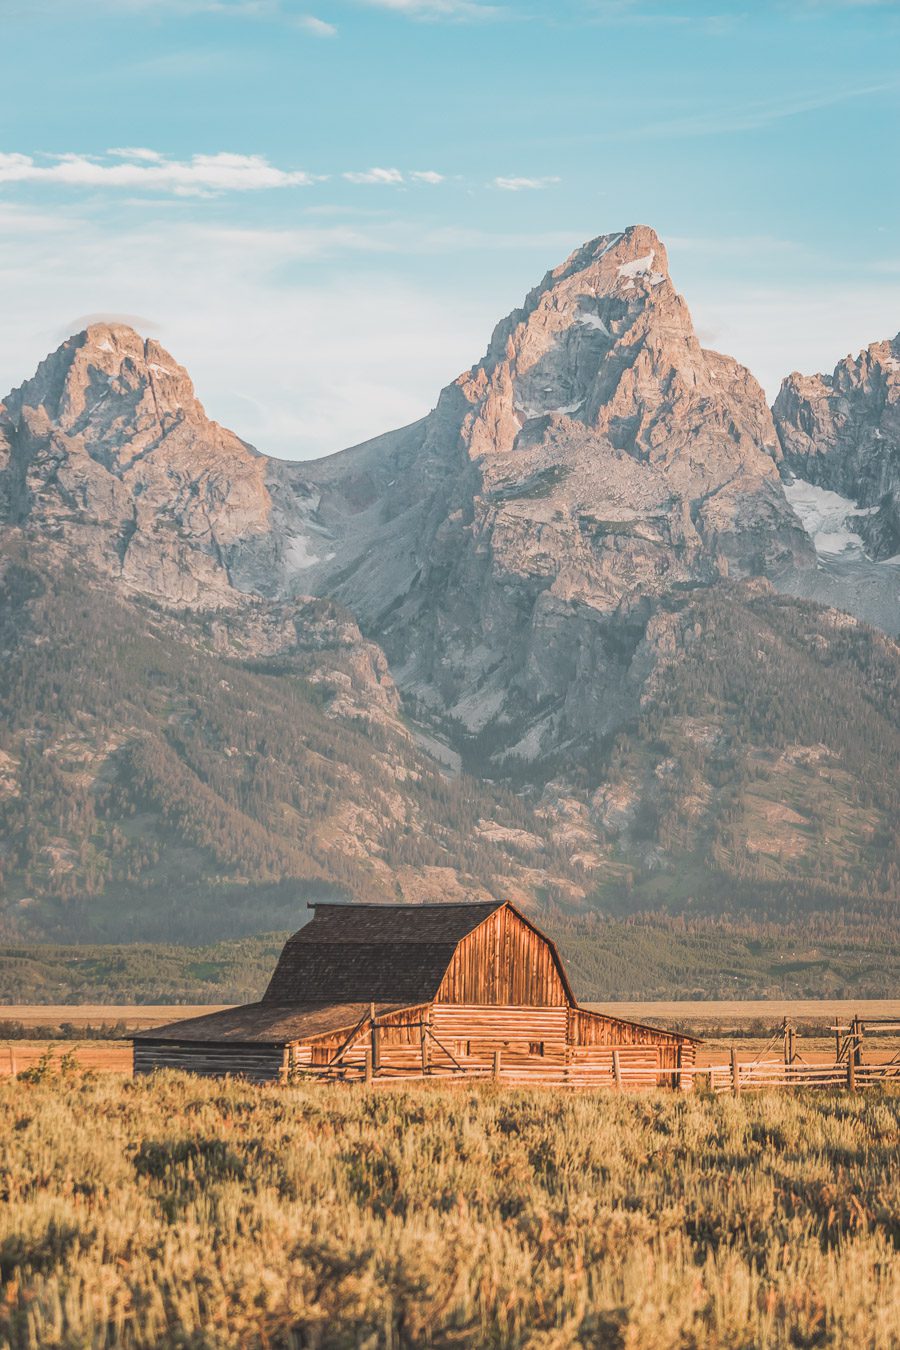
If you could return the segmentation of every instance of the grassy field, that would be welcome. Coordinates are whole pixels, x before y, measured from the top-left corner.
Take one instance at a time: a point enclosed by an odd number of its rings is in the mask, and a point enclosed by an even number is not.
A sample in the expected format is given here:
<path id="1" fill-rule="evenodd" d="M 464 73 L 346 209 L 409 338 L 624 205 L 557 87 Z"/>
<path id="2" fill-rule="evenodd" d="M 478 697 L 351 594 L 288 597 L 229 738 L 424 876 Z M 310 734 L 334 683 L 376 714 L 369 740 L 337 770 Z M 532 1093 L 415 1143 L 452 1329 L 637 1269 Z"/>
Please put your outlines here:
<path id="1" fill-rule="evenodd" d="M 0 1345 L 12 1348 L 158 1347 L 182 1350 L 462 1346 L 644 1350 L 768 1350 L 825 1347 L 895 1350 L 900 1315 L 899 1095 L 762 1095 L 744 1100 L 672 1095 L 553 1094 L 483 1089 L 258 1088 L 165 1075 L 143 1080 L 74 1076 L 0 1085 Z"/>
<path id="2" fill-rule="evenodd" d="M 0 1004 L 0 1027 L 15 1025 L 25 1028 L 44 1027 L 50 1028 L 97 1029 L 121 1026 L 130 1031 L 156 1026 L 169 1021 L 208 1014 L 233 1005 L 221 1004 L 169 1004 L 147 1005 L 87 1003 L 81 1004 L 11 1004 Z"/>

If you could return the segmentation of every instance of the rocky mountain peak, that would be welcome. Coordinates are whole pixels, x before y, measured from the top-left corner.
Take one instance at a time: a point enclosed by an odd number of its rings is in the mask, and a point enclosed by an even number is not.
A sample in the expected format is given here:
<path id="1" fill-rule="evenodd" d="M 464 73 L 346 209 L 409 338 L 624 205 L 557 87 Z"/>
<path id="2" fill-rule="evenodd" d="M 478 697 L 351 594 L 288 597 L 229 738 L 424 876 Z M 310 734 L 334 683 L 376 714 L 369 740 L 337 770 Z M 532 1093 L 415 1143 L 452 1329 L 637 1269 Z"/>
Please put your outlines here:
<path id="1" fill-rule="evenodd" d="M 484 360 L 457 381 L 456 390 L 470 407 L 461 430 L 471 458 L 502 455 L 552 440 L 559 446 L 559 425 L 569 421 L 569 438 L 596 439 L 643 462 L 661 466 L 680 488 L 703 476 L 709 487 L 738 471 L 777 482 L 778 441 L 761 387 L 739 363 L 700 347 L 687 305 L 670 281 L 666 250 L 652 228 L 635 225 L 620 233 L 600 236 L 581 247 L 545 278 L 495 331 Z"/>
<path id="2" fill-rule="evenodd" d="M 846 498 L 848 514 L 853 513 L 853 531 L 862 538 L 872 559 L 883 560 L 900 555 L 900 334 L 893 339 L 873 343 L 855 357 L 848 355 L 828 374 L 804 375 L 794 372 L 783 381 L 773 412 L 787 467 L 801 479 Z"/>
<path id="3" fill-rule="evenodd" d="M 685 302 L 670 281 L 665 250 L 652 229 L 636 226 L 591 240 L 545 277 L 495 330 L 484 358 L 444 390 L 433 413 L 420 423 L 301 470 L 316 501 L 317 556 L 295 584 L 341 598 L 384 643 L 404 689 L 476 734 L 487 730 L 519 757 L 537 756 L 587 725 L 606 731 L 633 710 L 629 667 L 650 611 L 664 596 L 721 579 L 766 575 L 813 560 L 811 545 L 781 488 L 778 439 L 761 387 L 739 363 L 700 346 Z"/>
<path id="4" fill-rule="evenodd" d="M 5 416 L 14 422 L 23 419 L 36 429 L 51 424 L 66 436 L 79 436 L 87 451 L 121 468 L 162 442 L 173 429 L 184 422 L 201 426 L 210 425 L 187 373 L 156 340 L 143 338 L 129 326 L 97 323 L 70 338 L 40 364 L 34 377 L 12 392 L 4 402 Z"/>
<path id="5" fill-rule="evenodd" d="M 170 603 L 205 607 L 238 602 L 237 589 L 272 590 L 272 577 L 277 574 L 280 543 L 273 531 L 273 503 L 267 479 L 267 461 L 238 437 L 207 418 L 187 373 L 160 344 L 124 325 L 95 324 L 70 338 L 40 364 L 34 376 L 0 403 L 0 520 L 75 548 L 99 570 Z"/>

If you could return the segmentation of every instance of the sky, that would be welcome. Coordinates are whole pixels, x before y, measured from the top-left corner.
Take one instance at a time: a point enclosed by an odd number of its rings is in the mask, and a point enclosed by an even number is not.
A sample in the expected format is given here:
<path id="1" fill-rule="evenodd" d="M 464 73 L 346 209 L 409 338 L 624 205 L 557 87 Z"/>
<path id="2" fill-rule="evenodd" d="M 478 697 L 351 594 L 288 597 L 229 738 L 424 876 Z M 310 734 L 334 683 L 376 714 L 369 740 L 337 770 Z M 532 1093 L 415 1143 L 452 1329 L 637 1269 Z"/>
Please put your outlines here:
<path id="1" fill-rule="evenodd" d="M 190 372 L 209 414 L 267 452 L 295 460 L 316 457 L 414 420 L 434 405 L 440 388 L 482 356 L 494 324 L 579 243 L 636 222 L 652 225 L 667 244 L 672 278 L 689 302 L 701 340 L 746 362 L 773 397 L 788 371 L 830 370 L 842 356 L 900 331 L 899 0 L 388 0 L 1 0 L 5 56 L 0 110 L 0 392 L 28 378 L 41 358 L 93 318 L 118 319 L 161 341 Z"/>

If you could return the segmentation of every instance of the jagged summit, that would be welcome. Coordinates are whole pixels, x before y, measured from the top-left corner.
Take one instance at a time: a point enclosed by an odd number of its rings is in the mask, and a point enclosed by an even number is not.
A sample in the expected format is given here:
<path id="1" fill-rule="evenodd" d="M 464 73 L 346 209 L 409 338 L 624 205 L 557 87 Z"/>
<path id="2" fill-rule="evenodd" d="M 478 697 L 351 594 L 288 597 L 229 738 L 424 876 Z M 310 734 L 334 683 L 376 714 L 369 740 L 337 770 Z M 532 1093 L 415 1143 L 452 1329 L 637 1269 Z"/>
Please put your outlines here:
<path id="1" fill-rule="evenodd" d="M 186 371 L 154 339 L 145 339 L 126 325 L 94 324 L 65 342 L 39 365 L 34 377 L 13 391 L 0 406 L 0 519 L 76 547 L 84 560 L 136 588 L 175 604 L 208 606 L 236 601 L 235 589 L 264 588 L 267 575 L 277 569 L 278 543 L 273 537 L 273 504 L 267 481 L 267 462 L 242 440 L 207 417 Z"/>
<path id="2" fill-rule="evenodd" d="M 33 377 L 11 393 L 2 404 L 6 419 L 14 422 L 21 418 L 36 426 L 42 413 L 63 434 L 81 437 L 86 448 L 106 452 L 111 462 L 121 466 L 162 442 L 173 429 L 186 422 L 213 427 L 196 397 L 189 375 L 157 341 L 143 338 L 128 325 L 96 323 L 68 339 L 41 363 Z"/>
<path id="3" fill-rule="evenodd" d="M 783 381 L 773 411 L 787 466 L 796 474 L 821 488 L 837 492 L 860 509 L 853 523 L 874 559 L 887 559 L 900 553 L 900 333 L 895 338 L 870 344 L 854 358 L 849 355 L 836 365 L 832 374 L 802 375 L 795 371 Z"/>
<path id="4" fill-rule="evenodd" d="M 663 245 L 648 226 L 637 226 L 587 243 L 545 278 L 495 330 L 483 359 L 444 390 L 433 413 L 418 424 L 299 470 L 317 504 L 309 524 L 328 538 L 328 549 L 297 574 L 297 587 L 339 596 L 385 645 L 404 687 L 473 731 L 506 725 L 517 753 L 535 753 L 584 721 L 609 727 L 628 707 L 627 668 L 651 607 L 661 596 L 722 578 L 767 575 L 811 561 L 812 549 L 780 487 L 778 439 L 760 386 L 738 362 L 700 347 L 686 303 L 671 284 Z"/>
<path id="5" fill-rule="evenodd" d="M 891 634 L 900 632 L 900 344 L 900 334 L 893 339 L 874 343 L 856 355 L 842 359 L 831 374 L 804 375 L 794 372 L 783 381 L 773 411 L 787 471 L 795 477 L 787 491 L 804 514 L 820 555 L 817 568 L 784 579 L 786 591 L 848 611 Z"/>
<path id="6" fill-rule="evenodd" d="M 775 482 L 779 443 L 760 387 L 744 367 L 727 357 L 702 350 L 687 305 L 671 283 L 665 249 L 653 229 L 635 225 L 621 233 L 601 236 L 578 250 L 529 294 L 524 305 L 497 326 L 484 360 L 456 383 L 471 408 L 467 439 L 470 457 L 521 449 L 535 443 L 558 420 L 566 417 L 640 460 L 664 464 L 681 479 L 705 465 L 710 484 L 735 463 Z M 693 464 L 679 464 L 679 457 L 689 444 Z"/>

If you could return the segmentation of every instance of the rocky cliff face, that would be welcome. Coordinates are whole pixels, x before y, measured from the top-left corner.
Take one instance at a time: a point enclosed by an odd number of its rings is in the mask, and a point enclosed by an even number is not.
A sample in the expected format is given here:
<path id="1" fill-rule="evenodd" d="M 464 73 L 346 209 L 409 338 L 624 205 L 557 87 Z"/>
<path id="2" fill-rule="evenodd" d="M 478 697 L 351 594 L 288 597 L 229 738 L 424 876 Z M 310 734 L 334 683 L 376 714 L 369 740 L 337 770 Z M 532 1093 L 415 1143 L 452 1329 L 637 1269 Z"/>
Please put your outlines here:
<path id="1" fill-rule="evenodd" d="M 11 393 L 0 407 L 0 521 L 35 532 L 74 551 L 78 557 L 131 588 L 175 605 L 207 608 L 238 603 L 240 591 L 275 589 L 292 505 L 280 490 L 277 469 L 238 437 L 207 418 L 186 372 L 156 343 L 123 326 L 95 325 L 69 340 L 41 364 L 33 378 Z"/>
<path id="2" fill-rule="evenodd" d="M 22 906 L 88 899 L 109 907 L 103 931 L 140 935 L 170 923 L 171 895 L 204 933 L 281 924 L 269 901 L 292 907 L 303 884 L 414 900 L 498 894 L 574 906 L 610 897 L 626 905 L 709 901 L 715 909 L 769 885 L 775 905 L 815 890 L 828 904 L 897 894 L 900 655 L 896 645 L 839 614 L 777 596 L 772 588 L 841 604 L 889 628 L 885 605 L 897 619 L 896 567 L 828 551 L 843 528 L 843 493 L 857 542 L 878 557 L 895 552 L 898 344 L 881 344 L 827 377 L 787 380 L 772 418 L 756 380 L 733 360 L 701 348 L 654 232 L 641 226 L 591 241 L 548 275 L 495 331 L 483 359 L 443 391 L 433 412 L 418 423 L 311 465 L 272 461 L 207 418 L 185 373 L 162 348 L 123 327 L 96 325 L 67 342 L 0 406 L 0 887 L 0 921 L 18 933 Z"/>
<path id="3" fill-rule="evenodd" d="M 853 530 L 862 538 L 871 557 L 877 561 L 900 554 L 900 334 L 891 341 L 875 342 L 854 358 L 848 356 L 836 366 L 832 374 L 805 376 L 793 372 L 783 383 L 772 411 L 787 467 L 802 478 L 822 488 L 835 491 L 862 510 L 854 513 Z"/>
<path id="4" fill-rule="evenodd" d="M 778 439 L 760 386 L 736 361 L 700 347 L 685 303 L 670 281 L 664 247 L 651 229 L 638 227 L 591 241 L 553 271 L 495 331 L 484 359 L 442 392 L 434 413 L 416 425 L 298 471 L 333 556 L 301 572 L 297 585 L 341 597 L 385 647 L 402 688 L 463 733 L 488 735 L 497 749 L 531 759 L 568 741 L 601 736 L 630 716 L 644 672 L 632 667 L 650 612 L 661 596 L 721 579 L 777 573 L 810 561 L 812 549 L 780 487 Z"/>

